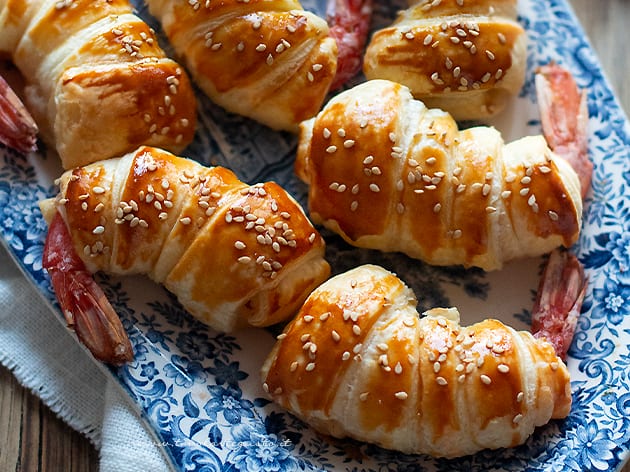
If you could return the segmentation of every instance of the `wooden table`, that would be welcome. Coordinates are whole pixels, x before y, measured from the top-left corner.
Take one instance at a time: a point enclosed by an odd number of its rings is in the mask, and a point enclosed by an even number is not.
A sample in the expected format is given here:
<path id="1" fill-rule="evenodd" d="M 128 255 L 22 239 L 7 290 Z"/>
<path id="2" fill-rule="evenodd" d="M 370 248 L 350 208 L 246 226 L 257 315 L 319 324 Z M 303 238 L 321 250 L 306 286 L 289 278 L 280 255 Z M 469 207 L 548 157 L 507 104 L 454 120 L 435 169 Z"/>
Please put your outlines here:
<path id="1" fill-rule="evenodd" d="M 21 387 L 7 369 L 0 367 L 0 471 L 54 471 L 77 472 L 98 470 L 98 453 L 84 437 L 64 424 L 37 398 Z M 626 0 L 570 0 L 594 48 L 597 52 L 609 80 L 627 114 L 630 114 L 630 87 L 626 76 L 630 70 L 630 53 L 621 38 L 627 36 L 627 26 L 630 21 L 630 2 Z M 623 468 L 623 472 L 630 472 L 630 463 Z"/>

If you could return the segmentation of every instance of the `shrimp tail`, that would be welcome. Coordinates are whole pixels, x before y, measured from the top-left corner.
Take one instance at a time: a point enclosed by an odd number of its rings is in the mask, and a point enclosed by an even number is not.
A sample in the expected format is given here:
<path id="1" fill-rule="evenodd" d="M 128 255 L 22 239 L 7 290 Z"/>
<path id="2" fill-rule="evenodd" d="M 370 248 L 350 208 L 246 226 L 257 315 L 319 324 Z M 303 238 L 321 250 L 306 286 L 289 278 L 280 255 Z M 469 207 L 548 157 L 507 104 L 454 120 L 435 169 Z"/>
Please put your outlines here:
<path id="1" fill-rule="evenodd" d="M 557 249 L 551 253 L 540 282 L 537 295 L 532 313 L 532 331 L 535 337 L 544 338 L 553 345 L 558 356 L 565 360 L 574 336 L 587 286 L 587 280 L 585 276 L 583 267 L 576 256 L 565 250 Z"/>
<path id="2" fill-rule="evenodd" d="M 133 359 L 133 349 L 119 318 L 103 292 L 74 250 L 67 227 L 60 214 L 56 213 L 50 225 L 44 249 L 43 264 L 48 273 L 59 304 L 69 327 L 75 331 L 79 339 L 98 360 L 118 366 Z"/>
<path id="3" fill-rule="evenodd" d="M 327 21 L 330 27 L 330 34 L 336 41 L 338 50 L 337 69 L 336 75 L 331 86 L 331 91 L 339 88 L 361 70 L 363 51 L 366 43 L 373 9 L 372 0 L 329 0 L 326 11 Z"/>
<path id="4" fill-rule="evenodd" d="M 0 142 L 24 154 L 37 150 L 37 140 L 38 128 L 34 120 L 22 102 L 8 84 L 4 78 L 0 74 Z"/>
<path id="5" fill-rule="evenodd" d="M 584 198 L 590 188 L 593 169 L 593 165 L 588 155 L 588 115 L 586 91 L 579 89 L 571 73 L 554 63 L 539 67 L 535 77 L 537 98 L 540 110 L 543 133 L 550 147 L 555 154 L 567 160 L 576 172 L 580 180 L 582 197 Z"/>

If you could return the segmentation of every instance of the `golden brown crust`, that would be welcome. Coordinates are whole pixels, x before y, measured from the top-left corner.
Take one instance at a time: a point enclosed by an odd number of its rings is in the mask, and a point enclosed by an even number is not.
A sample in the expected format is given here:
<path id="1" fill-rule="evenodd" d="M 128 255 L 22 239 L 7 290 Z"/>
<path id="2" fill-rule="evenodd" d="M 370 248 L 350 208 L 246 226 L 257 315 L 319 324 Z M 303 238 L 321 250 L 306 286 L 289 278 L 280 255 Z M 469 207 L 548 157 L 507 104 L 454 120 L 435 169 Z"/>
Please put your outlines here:
<path id="1" fill-rule="evenodd" d="M 374 33 L 366 51 L 363 70 L 368 79 L 388 79 L 408 86 L 415 97 L 422 100 L 431 108 L 438 108 L 448 111 L 456 119 L 477 119 L 491 116 L 502 110 L 509 99 L 518 92 L 523 85 L 526 67 L 526 37 L 524 29 L 516 22 L 516 1 L 489 1 L 459 2 L 455 0 L 446 0 L 438 3 L 424 0 L 416 2 L 408 9 L 400 13 L 395 23 Z"/>
<path id="2" fill-rule="evenodd" d="M 552 346 L 526 332 L 518 332 L 495 320 L 487 320 L 468 327 L 460 327 L 456 309 L 433 309 L 419 319 L 414 294 L 394 275 L 379 267 L 366 265 L 337 276 L 324 283 L 311 294 L 296 317 L 279 337 L 262 370 L 263 386 L 273 400 L 324 433 L 339 437 L 348 436 L 405 452 L 454 457 L 473 453 L 485 448 L 511 447 L 523 443 L 536 427 L 569 414 L 571 405 L 570 380 L 566 367 L 555 354 Z"/>
<path id="3" fill-rule="evenodd" d="M 514 258 L 544 254 L 561 245 L 571 246 L 579 235 L 582 208 L 577 177 L 567 163 L 552 154 L 542 137 L 523 138 L 506 146 L 495 128 L 480 127 L 459 131 L 453 118 L 441 110 L 430 110 L 413 98 L 406 87 L 387 81 L 375 80 L 364 83 L 333 98 L 316 117 L 303 123 L 296 163 L 296 174 L 309 185 L 309 208 L 312 219 L 339 233 L 347 241 L 357 246 L 392 251 L 400 251 L 434 264 L 476 266 L 489 270 L 500 268 L 503 263 Z"/>
<path id="4" fill-rule="evenodd" d="M 276 323 L 292 315 L 313 288 L 327 278 L 330 268 L 323 258 L 324 242 L 293 198 L 275 183 L 267 183 L 250 186 L 238 180 L 231 171 L 220 167 L 207 167 L 156 148 L 143 147 L 120 158 L 103 161 L 69 171 L 61 177 L 59 194 L 53 202 L 62 212 L 73 238 L 75 248 L 90 269 L 119 274 L 142 273 L 165 285 L 193 315 L 215 328 L 228 331 L 247 325 L 264 326 Z"/>
<path id="5" fill-rule="evenodd" d="M 28 0 L 22 8 L 23 16 L 12 26 L 15 32 L 20 31 L 19 41 L 12 41 L 10 54 L 27 81 L 26 101 L 42 132 L 43 139 L 56 148 L 66 169 L 129 152 L 143 144 L 159 146 L 177 153 L 192 141 L 196 123 L 196 100 L 189 80 L 183 68 L 166 56 L 151 28 L 133 13 L 129 0 L 78 0 L 66 3 L 49 0 Z M 15 1 L 9 0 L 1 13 L 7 22 L 15 18 Z"/>
<path id="6" fill-rule="evenodd" d="M 298 123 L 312 116 L 320 109 L 336 71 L 337 44 L 328 34 L 328 26 L 324 20 L 303 10 L 298 1 L 256 0 L 245 2 L 234 0 L 219 2 L 179 2 L 168 0 L 149 0 L 150 12 L 160 20 L 167 36 L 180 56 L 184 58 L 192 75 L 203 91 L 215 102 L 229 111 L 253 118 L 275 129 L 297 131 Z"/>

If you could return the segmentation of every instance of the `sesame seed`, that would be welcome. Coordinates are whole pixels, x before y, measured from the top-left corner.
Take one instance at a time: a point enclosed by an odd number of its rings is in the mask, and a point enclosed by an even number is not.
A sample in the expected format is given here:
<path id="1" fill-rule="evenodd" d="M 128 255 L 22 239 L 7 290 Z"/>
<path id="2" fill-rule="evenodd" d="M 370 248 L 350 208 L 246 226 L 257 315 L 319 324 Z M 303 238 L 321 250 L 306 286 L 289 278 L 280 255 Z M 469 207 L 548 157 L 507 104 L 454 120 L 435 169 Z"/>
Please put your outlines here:
<path id="1" fill-rule="evenodd" d="M 449 383 L 448 382 L 444 377 L 438 376 L 436 379 L 436 383 L 441 386 L 445 386 Z"/>
<path id="2" fill-rule="evenodd" d="M 397 399 L 401 400 L 405 400 L 409 397 L 408 396 L 407 392 L 401 391 L 400 392 L 396 392 L 394 395 Z"/>
<path id="3" fill-rule="evenodd" d="M 513 419 L 513 423 L 518 424 L 522 421 L 523 417 L 523 415 L 519 413 L 520 414 L 515 415 Z"/>
<path id="4" fill-rule="evenodd" d="M 500 364 L 497 366 L 497 370 L 501 373 L 507 373 L 510 371 L 510 367 L 508 365 L 504 364 Z"/>
<path id="5" fill-rule="evenodd" d="M 234 247 L 239 250 L 242 250 L 246 248 L 246 244 L 242 241 L 239 240 L 234 243 Z"/>
<path id="6" fill-rule="evenodd" d="M 491 378 L 488 376 L 484 374 L 483 373 L 480 377 L 480 380 L 486 385 L 490 385 L 492 382 Z"/>
<path id="7" fill-rule="evenodd" d="M 306 365 L 305 370 L 309 372 L 314 370 L 315 368 L 315 363 L 311 362 Z"/>

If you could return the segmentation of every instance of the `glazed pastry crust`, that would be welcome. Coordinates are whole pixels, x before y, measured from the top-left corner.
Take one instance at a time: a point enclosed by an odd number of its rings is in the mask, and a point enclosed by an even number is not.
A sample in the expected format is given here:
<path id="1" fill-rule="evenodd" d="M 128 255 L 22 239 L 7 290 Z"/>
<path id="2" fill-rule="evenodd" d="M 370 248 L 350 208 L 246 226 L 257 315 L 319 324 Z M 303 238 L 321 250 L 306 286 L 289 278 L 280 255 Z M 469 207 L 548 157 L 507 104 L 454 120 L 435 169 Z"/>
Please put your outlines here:
<path id="1" fill-rule="evenodd" d="M 324 242 L 293 198 L 275 183 L 248 185 L 238 180 L 232 172 L 222 167 L 205 167 L 191 160 L 178 157 L 157 148 L 141 147 L 133 153 L 74 169 L 62 174 L 58 197 L 41 202 L 42 213 L 49 222 L 56 209 L 61 212 L 70 230 L 76 250 L 90 271 L 117 274 L 145 274 L 171 291 L 191 314 L 218 330 L 229 331 L 246 326 L 269 326 L 291 317 L 312 289 L 328 277 L 330 268 L 324 258 Z"/>
<path id="2" fill-rule="evenodd" d="M 58 151 L 65 170 L 132 151 L 142 144 L 157 146 L 179 153 L 193 140 L 196 123 L 196 101 L 191 84 L 183 68 L 167 56 L 160 47 L 154 31 L 134 13 L 128 0 L 76 0 L 66 4 L 53 0 L 2 0 L 0 6 L 1 48 L 10 55 L 27 82 L 25 93 L 27 106 L 38 124 L 44 140 Z"/>
<path id="3" fill-rule="evenodd" d="M 561 245 L 570 246 L 577 240 L 581 225 L 582 204 L 577 176 L 567 162 L 553 154 L 541 136 L 527 137 L 505 145 L 498 130 L 490 127 L 475 127 L 460 131 L 452 117 L 441 110 L 429 109 L 421 102 L 414 99 L 406 87 L 389 81 L 371 80 L 334 97 L 316 117 L 302 123 L 295 169 L 298 176 L 309 185 L 309 210 L 311 218 L 338 233 L 348 242 L 359 247 L 401 252 L 436 265 L 453 265 L 476 266 L 488 270 L 498 269 L 508 260 L 542 255 Z"/>
<path id="4" fill-rule="evenodd" d="M 438 108 L 447 111 L 457 120 L 480 119 L 495 115 L 519 92 L 524 82 L 527 58 L 525 31 L 516 20 L 516 0 L 477 0 L 461 2 L 457 0 L 444 0 L 440 2 L 429 0 L 411 2 L 410 8 L 401 12 L 393 24 L 374 33 L 367 48 L 364 61 L 364 71 L 367 79 L 387 79 L 406 85 L 415 97 L 423 101 L 429 108 Z"/>
<path id="5" fill-rule="evenodd" d="M 147 0 L 150 11 L 161 23 L 165 32 L 176 51 L 185 61 L 198 86 L 216 103 L 231 112 L 252 118 L 274 129 L 296 132 L 301 121 L 315 115 L 321 107 L 336 72 L 337 48 L 335 40 L 328 35 L 328 26 L 325 20 L 303 9 L 297 0 L 253 0 L 246 2 L 235 0 L 216 2 L 190 2 L 171 0 Z"/>
<path id="6" fill-rule="evenodd" d="M 518 332 L 496 320 L 489 319 L 468 327 L 460 327 L 457 309 L 433 309 L 419 317 L 413 292 L 395 275 L 378 266 L 365 265 L 331 278 L 312 293 L 296 317 L 284 330 L 262 368 L 263 386 L 273 400 L 321 432 L 337 437 L 350 437 L 407 453 L 420 453 L 443 457 L 458 457 L 489 448 L 512 447 L 523 443 L 537 427 L 555 418 L 567 417 L 571 407 L 569 372 L 548 342 L 536 339 L 528 332 Z"/>

